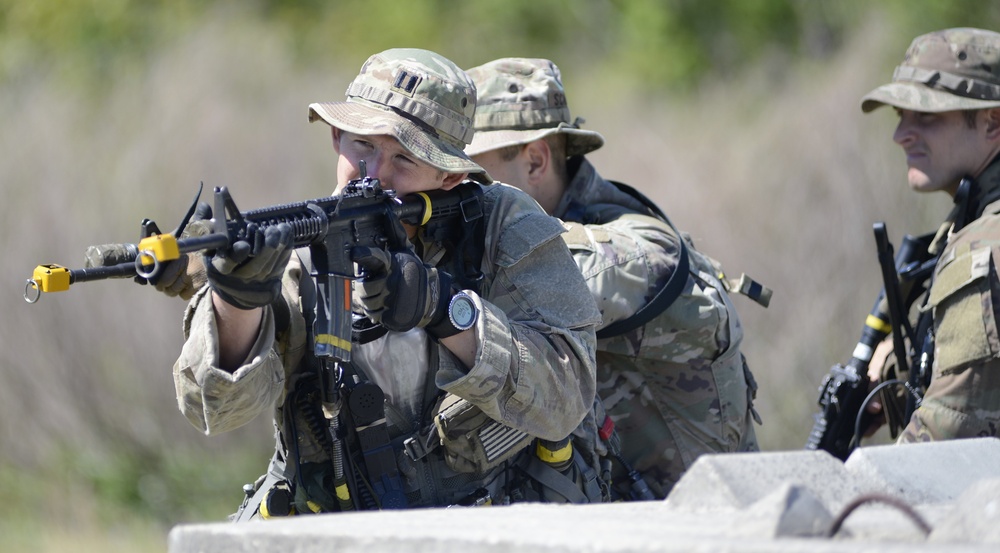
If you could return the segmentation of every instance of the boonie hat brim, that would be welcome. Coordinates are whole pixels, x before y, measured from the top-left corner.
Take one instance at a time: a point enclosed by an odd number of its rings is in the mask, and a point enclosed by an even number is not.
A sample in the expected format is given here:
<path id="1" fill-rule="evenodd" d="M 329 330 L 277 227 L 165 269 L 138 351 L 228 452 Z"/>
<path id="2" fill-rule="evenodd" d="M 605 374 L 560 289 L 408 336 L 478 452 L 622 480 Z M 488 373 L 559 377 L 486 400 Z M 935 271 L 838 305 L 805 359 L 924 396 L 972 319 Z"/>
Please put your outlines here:
<path id="1" fill-rule="evenodd" d="M 884 105 L 888 105 L 907 110 L 932 113 L 961 110 L 969 110 L 1000 107 L 1000 101 L 982 100 L 960 96 L 944 91 L 932 88 L 913 82 L 895 82 L 878 87 L 862 97 L 861 108 L 863 112 L 868 113 Z"/>
<path id="2" fill-rule="evenodd" d="M 598 149 L 604 145 L 604 139 L 602 135 L 595 131 L 581 129 L 565 125 L 561 125 L 557 127 L 523 130 L 504 129 L 498 130 L 477 130 L 472 141 L 465 149 L 465 153 L 471 157 L 486 152 L 511 146 L 526 144 L 553 134 L 561 133 L 567 136 L 567 156 L 584 155 Z"/>
<path id="3" fill-rule="evenodd" d="M 309 121 L 313 122 L 320 119 L 332 126 L 348 132 L 360 135 L 388 135 L 394 137 L 414 156 L 435 168 L 448 173 L 469 173 L 469 178 L 488 185 L 493 182 L 484 169 L 470 159 L 462 149 L 449 142 L 436 137 L 393 109 L 364 101 L 349 100 L 344 102 L 314 103 L 309 105 Z"/>

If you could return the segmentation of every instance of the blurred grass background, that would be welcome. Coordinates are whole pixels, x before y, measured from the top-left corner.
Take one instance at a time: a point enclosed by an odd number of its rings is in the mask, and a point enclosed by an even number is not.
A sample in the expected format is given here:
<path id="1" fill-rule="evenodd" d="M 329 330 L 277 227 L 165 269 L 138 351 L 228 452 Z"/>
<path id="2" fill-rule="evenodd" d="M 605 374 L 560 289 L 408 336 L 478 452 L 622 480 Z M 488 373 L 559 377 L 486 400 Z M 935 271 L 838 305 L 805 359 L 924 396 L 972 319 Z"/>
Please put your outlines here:
<path id="1" fill-rule="evenodd" d="M 202 180 L 208 188 L 226 185 L 242 209 L 321 196 L 333 190 L 335 162 L 326 129 L 307 125 L 306 106 L 312 101 L 338 100 L 368 55 L 394 46 L 424 47 L 440 52 L 465 68 L 504 56 L 548 57 L 562 67 L 572 110 L 609 141 L 591 157 L 604 176 L 631 183 L 660 203 L 673 220 L 734 275 L 744 271 L 775 290 L 769 310 L 738 299 L 746 330 L 745 351 L 761 387 L 757 404 L 766 424 L 757 432 L 765 450 L 800 449 L 811 427 L 818 385 L 832 363 L 847 360 L 880 284 L 871 231 L 873 221 L 886 221 L 892 240 L 933 229 L 948 210 L 948 197 L 913 195 L 905 185 L 903 157 L 890 138 L 896 119 L 887 109 L 863 118 L 858 106 L 861 95 L 887 80 L 914 35 L 949 26 L 1000 27 L 1000 5 L 976 0 L 712 0 L 487 0 L 459 3 L 437 0 L 250 1 L 0 0 L 0 230 L 6 294 L 0 295 L 0 498 L 0 551 L 166 551 L 166 532 L 176 523 L 224 520 L 241 499 L 241 486 L 263 472 L 272 449 L 272 426 L 265 417 L 230 435 L 206 439 L 177 412 L 169 368 L 180 348 L 182 303 L 126 281 L 86 283 L 28 306 L 21 298 L 25 280 L 37 264 L 54 263 L 79 268 L 86 245 L 137 240 L 141 218 L 152 218 L 165 230 L 177 224 Z"/>

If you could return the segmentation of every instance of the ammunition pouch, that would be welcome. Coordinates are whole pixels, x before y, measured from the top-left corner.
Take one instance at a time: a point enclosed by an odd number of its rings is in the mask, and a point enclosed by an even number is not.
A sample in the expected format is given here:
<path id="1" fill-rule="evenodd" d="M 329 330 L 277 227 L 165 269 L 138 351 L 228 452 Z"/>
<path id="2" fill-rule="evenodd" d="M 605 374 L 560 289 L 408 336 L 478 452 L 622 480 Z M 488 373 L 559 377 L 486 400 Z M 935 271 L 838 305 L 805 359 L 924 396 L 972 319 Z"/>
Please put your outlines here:
<path id="1" fill-rule="evenodd" d="M 446 394 L 438 402 L 434 409 L 433 420 L 436 436 L 443 449 L 443 456 L 448 467 L 457 472 L 481 474 L 487 472 L 503 463 L 525 448 L 533 438 L 524 432 L 507 426 L 492 419 L 471 403 L 453 394 Z M 426 437 L 430 432 L 423 432 Z"/>

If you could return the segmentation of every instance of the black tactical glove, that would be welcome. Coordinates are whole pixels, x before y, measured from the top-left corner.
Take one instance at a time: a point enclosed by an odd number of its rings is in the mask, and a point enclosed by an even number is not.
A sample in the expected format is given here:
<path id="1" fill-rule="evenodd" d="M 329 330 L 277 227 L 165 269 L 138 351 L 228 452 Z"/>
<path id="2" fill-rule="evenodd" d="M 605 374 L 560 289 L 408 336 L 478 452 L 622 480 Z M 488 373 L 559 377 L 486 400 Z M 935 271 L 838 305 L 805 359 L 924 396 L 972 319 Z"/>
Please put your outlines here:
<path id="1" fill-rule="evenodd" d="M 248 239 L 235 241 L 230 248 L 217 250 L 214 256 L 205 255 L 203 259 L 207 270 L 208 281 L 213 291 L 229 304 L 247 310 L 268 305 L 277 300 L 281 294 L 281 278 L 293 249 L 292 227 L 285 223 L 261 229 L 254 223 L 249 223 L 246 235 Z"/>
<path id="2" fill-rule="evenodd" d="M 410 251 L 397 251 L 389 252 L 381 249 L 365 247 L 354 247 L 351 251 L 352 260 L 357 263 L 362 272 L 362 303 L 367 316 L 390 330 L 402 332 L 419 327 L 436 327 L 446 315 L 448 303 L 451 297 L 451 278 L 449 274 L 424 264 L 422 260 Z M 432 333 L 435 338 L 446 337 Z"/>

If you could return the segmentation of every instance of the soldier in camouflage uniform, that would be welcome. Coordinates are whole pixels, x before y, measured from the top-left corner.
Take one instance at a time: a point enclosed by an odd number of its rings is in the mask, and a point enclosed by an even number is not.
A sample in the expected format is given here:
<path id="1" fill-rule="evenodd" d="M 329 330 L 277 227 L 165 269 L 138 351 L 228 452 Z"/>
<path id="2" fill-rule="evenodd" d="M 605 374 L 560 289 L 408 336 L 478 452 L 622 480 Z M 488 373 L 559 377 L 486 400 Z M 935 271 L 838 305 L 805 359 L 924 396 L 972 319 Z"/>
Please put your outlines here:
<path id="1" fill-rule="evenodd" d="M 583 155 L 604 145 L 600 133 L 579 128 L 582 121 L 571 119 L 558 67 L 546 59 L 506 58 L 467 70 L 477 85 L 479 97 L 475 120 L 476 135 L 465 151 L 497 180 L 525 189 L 549 213 L 563 220 L 568 231 L 564 236 L 604 317 L 598 340 L 598 393 L 617 431 L 625 464 L 616 463 L 613 481 L 616 493 L 623 498 L 638 498 L 627 474 L 627 464 L 641 472 L 656 498 L 663 498 L 700 454 L 758 451 L 752 422 L 758 418 L 751 405 L 757 387 L 739 349 L 744 332 L 717 263 L 700 252 L 665 219 L 658 218 L 642 199 L 600 176 Z M 678 270 L 681 241 L 688 250 L 689 268 L 682 276 L 680 297 L 650 321 L 623 334 L 602 338 L 602 331 L 637 314 Z"/>
<path id="2" fill-rule="evenodd" d="M 904 149 L 908 168 L 907 176 L 910 187 L 917 192 L 943 191 L 954 197 L 957 203 L 930 246 L 931 254 L 940 253 L 923 310 L 932 315 L 933 362 L 930 382 L 922 401 L 898 439 L 899 443 L 1000 435 L 1000 334 L 998 328 L 1000 289 L 995 252 L 1000 255 L 1000 50 L 1000 33 L 972 28 L 954 28 L 919 36 L 912 42 L 890 83 L 865 94 L 860 107 L 866 114 L 885 104 L 894 107 L 900 120 L 892 139 Z M 973 184 L 966 199 L 957 194 L 962 178 L 971 178 Z"/>
<path id="3" fill-rule="evenodd" d="M 473 185 L 482 190 L 484 216 L 481 273 L 474 290 L 448 286 L 459 281 L 455 258 L 420 228 L 406 227 L 407 246 L 390 252 L 356 247 L 351 257 L 364 271 L 363 281 L 354 289 L 354 307 L 385 327 L 385 335 L 352 347 L 351 371 L 361 380 L 378 385 L 385 397 L 385 419 L 395 461 L 405 501 L 395 494 L 391 506 L 421 507 L 548 499 L 517 487 L 536 451 L 523 445 L 509 461 L 487 467 L 463 465 L 437 436 L 431 418 L 443 397 L 488 422 L 495 421 L 534 437 L 554 441 L 565 439 L 589 413 L 595 396 L 595 326 L 601 318 L 561 235 L 560 221 L 546 215 L 528 195 L 515 188 L 497 184 L 462 151 L 472 138 L 476 97 L 473 82 L 449 60 L 426 50 L 392 49 L 370 57 L 348 89 L 346 102 L 310 104 L 309 120 L 329 123 L 338 160 L 337 190 L 360 175 L 360 162 L 366 162 L 368 175 L 400 194 Z M 192 424 L 210 436 L 239 427 L 263 412 L 273 412 L 278 443 L 269 470 L 249 491 L 237 520 L 275 515 L 271 494 L 285 493 L 297 512 L 339 511 L 340 487 L 335 496 L 329 451 L 310 430 L 317 414 L 309 317 L 315 301 L 307 250 L 290 250 L 287 225 L 267 227 L 259 254 L 244 261 L 246 243 L 205 258 L 209 285 L 196 292 L 183 318 L 186 341 L 173 369 L 179 408 Z M 462 330 L 449 308 L 460 295 L 475 307 L 472 327 Z"/>

